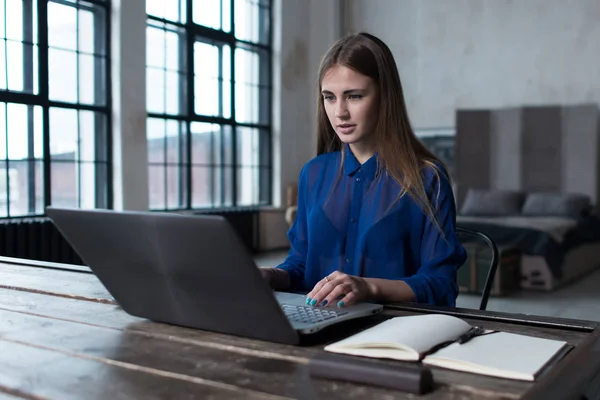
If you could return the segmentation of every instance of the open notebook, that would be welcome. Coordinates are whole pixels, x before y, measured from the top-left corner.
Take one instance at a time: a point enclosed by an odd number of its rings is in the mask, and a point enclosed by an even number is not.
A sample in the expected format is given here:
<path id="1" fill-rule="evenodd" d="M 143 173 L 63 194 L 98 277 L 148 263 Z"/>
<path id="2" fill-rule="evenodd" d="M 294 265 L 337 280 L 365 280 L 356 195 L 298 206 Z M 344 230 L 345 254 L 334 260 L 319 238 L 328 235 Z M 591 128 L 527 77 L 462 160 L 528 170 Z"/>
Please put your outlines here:
<path id="1" fill-rule="evenodd" d="M 551 361 L 561 357 L 571 348 L 566 342 L 504 332 L 493 332 L 474 337 L 466 342 L 460 343 L 456 340 L 471 331 L 473 327 L 461 319 L 441 314 L 416 315 L 415 316 L 395 317 L 359 333 L 325 347 L 325 351 L 375 358 L 383 358 L 407 361 L 420 361 L 424 364 L 437 366 L 451 369 L 517 380 L 534 381 L 543 370 Z"/>

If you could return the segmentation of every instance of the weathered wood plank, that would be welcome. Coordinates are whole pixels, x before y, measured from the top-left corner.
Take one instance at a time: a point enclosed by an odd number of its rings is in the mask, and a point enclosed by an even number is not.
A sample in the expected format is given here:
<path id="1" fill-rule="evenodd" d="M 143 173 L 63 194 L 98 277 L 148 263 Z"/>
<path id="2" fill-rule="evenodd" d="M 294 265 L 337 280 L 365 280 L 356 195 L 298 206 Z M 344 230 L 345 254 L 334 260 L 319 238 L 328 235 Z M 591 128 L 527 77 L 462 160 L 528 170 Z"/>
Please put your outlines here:
<path id="1" fill-rule="evenodd" d="M 27 265 L 23 263 L 3 263 L 0 257 L 0 287 L 11 288 L 38 293 L 52 294 L 54 295 L 116 304 L 112 297 L 96 277 L 90 273 L 85 273 L 88 267 L 83 267 L 52 263 L 52 268 L 43 268 L 34 263 Z M 418 304 L 387 304 L 386 309 L 414 313 L 427 313 L 434 312 L 452 315 L 465 319 L 470 318 L 476 320 L 490 321 L 532 327 L 571 329 L 586 332 L 590 332 L 597 327 L 600 327 L 600 322 L 592 321 L 521 314 L 458 308 L 437 307 Z M 27 279 L 14 278 L 14 274 L 32 277 Z M 75 272 L 74 267 L 79 269 Z"/>
<path id="2" fill-rule="evenodd" d="M 266 393 L 277 396 L 297 398 L 307 396 L 307 389 L 318 398 L 339 399 L 361 399 L 367 396 L 371 399 L 403 398 L 405 393 L 377 388 L 372 388 L 346 383 L 336 383 L 328 381 L 315 381 L 307 386 L 311 381 L 305 373 L 305 364 L 291 361 L 269 359 L 175 341 L 144 334 L 138 331 L 122 331 L 28 315 L 16 312 L 0 311 L 0 320 L 4 321 L 0 329 L 0 345 L 4 346 L 5 342 L 31 345 L 45 349 L 50 349 L 72 356 L 101 361 L 106 364 L 115 365 L 132 369 L 141 368 L 148 373 L 147 380 L 153 380 L 155 375 L 166 374 L 209 382 L 227 387 L 235 387 L 255 393 Z"/>
<path id="3" fill-rule="evenodd" d="M 5 288 L 38 293 L 44 293 L 58 296 L 103 302 L 114 302 L 112 297 L 100 282 L 95 275 L 88 273 L 59 270 L 49 269 L 19 265 L 0 264 L 0 287 Z"/>
<path id="4" fill-rule="evenodd" d="M 131 317 L 109 305 L 40 295 L 29 293 L 20 293 L 0 290 L 0 302 L 3 308 L 11 307 L 14 311 L 34 312 L 39 315 L 50 315 L 55 318 L 87 324 L 101 325 L 117 330 L 123 330 L 130 333 L 137 331 L 146 335 L 178 343 L 184 346 L 205 348 L 211 351 L 225 351 L 239 357 L 250 356 L 270 360 L 275 364 L 282 361 L 303 364 L 316 354 L 322 351 L 322 344 L 308 347 L 289 346 L 197 330 L 150 322 Z M 441 394 L 445 392 L 465 395 L 469 390 L 483 395 L 496 392 L 502 393 L 507 397 L 514 397 L 527 390 L 531 383 L 512 381 L 442 369 L 434 369 L 434 379 L 445 388 L 435 393 Z M 46 328 L 40 328 L 36 334 L 47 336 Z M 395 362 L 389 362 L 392 367 Z"/>
<path id="5" fill-rule="evenodd" d="M 2 340 L 0 356 L 0 388 L 28 399 L 58 399 L 63 400 L 78 399 L 164 399 L 168 398 L 187 399 L 254 399 L 259 400 L 280 399 L 282 398 L 241 389 L 235 386 L 167 373 L 159 374 L 126 363 L 110 363 L 92 356 L 84 358 L 63 352 Z"/>

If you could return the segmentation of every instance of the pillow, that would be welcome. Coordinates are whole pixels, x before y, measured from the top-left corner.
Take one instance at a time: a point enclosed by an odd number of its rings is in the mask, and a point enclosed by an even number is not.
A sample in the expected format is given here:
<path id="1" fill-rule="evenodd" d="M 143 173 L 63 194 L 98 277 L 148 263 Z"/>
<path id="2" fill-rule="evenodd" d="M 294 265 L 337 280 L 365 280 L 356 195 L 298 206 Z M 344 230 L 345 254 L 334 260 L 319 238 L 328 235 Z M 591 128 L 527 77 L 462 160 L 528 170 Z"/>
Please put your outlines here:
<path id="1" fill-rule="evenodd" d="M 516 215 L 520 214 L 525 197 L 524 193 L 516 191 L 501 190 L 469 189 L 466 196 L 459 214 L 466 216 L 501 216 Z"/>
<path id="2" fill-rule="evenodd" d="M 532 193 L 527 196 L 523 207 L 522 214 L 529 216 L 553 216 L 577 218 L 585 215 L 591 210 L 591 200 L 589 196 L 581 194 L 571 193 L 564 194 L 554 193 Z"/>

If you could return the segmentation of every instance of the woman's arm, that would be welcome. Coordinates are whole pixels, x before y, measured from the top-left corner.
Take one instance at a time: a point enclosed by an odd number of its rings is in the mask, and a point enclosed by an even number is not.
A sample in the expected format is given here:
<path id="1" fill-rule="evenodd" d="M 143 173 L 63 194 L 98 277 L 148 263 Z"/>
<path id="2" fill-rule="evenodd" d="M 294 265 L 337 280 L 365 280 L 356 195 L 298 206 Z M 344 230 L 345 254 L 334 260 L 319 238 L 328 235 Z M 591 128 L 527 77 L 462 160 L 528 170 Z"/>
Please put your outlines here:
<path id="1" fill-rule="evenodd" d="M 466 252 L 460 242 L 456 233 L 456 211 L 453 192 L 448 178 L 440 172 L 439 180 L 436 176 L 430 180 L 432 188 L 431 192 L 432 204 L 436 213 L 436 217 L 439 227 L 426 217 L 421 239 L 421 254 L 420 265 L 416 274 L 402 280 L 409 285 L 415 295 L 415 302 L 429 304 L 454 306 L 458 294 L 457 271 L 466 260 Z"/>
<path id="2" fill-rule="evenodd" d="M 411 287 L 405 282 L 401 280 L 394 280 L 375 278 L 363 278 L 367 284 L 369 293 L 368 297 L 372 300 L 378 302 L 411 302 L 415 301 L 415 294 Z"/>

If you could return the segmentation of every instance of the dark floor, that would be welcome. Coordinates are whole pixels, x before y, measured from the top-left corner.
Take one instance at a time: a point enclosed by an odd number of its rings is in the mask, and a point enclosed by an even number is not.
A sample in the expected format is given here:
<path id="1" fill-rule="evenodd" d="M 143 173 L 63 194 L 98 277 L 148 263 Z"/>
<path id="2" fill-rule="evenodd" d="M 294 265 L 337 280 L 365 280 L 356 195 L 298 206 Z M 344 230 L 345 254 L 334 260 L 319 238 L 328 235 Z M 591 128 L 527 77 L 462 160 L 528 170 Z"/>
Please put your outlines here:
<path id="1" fill-rule="evenodd" d="M 551 292 L 524 290 L 509 297 L 501 298 L 490 297 L 488 304 L 488 310 L 505 312 L 558 317 L 600 321 L 600 269 L 569 285 Z M 275 266 L 285 258 L 287 251 L 276 251 L 260 254 L 255 257 L 257 264 L 261 266 Z M 478 308 L 480 297 L 476 295 L 460 294 L 457 300 L 457 306 L 465 308 Z"/>

